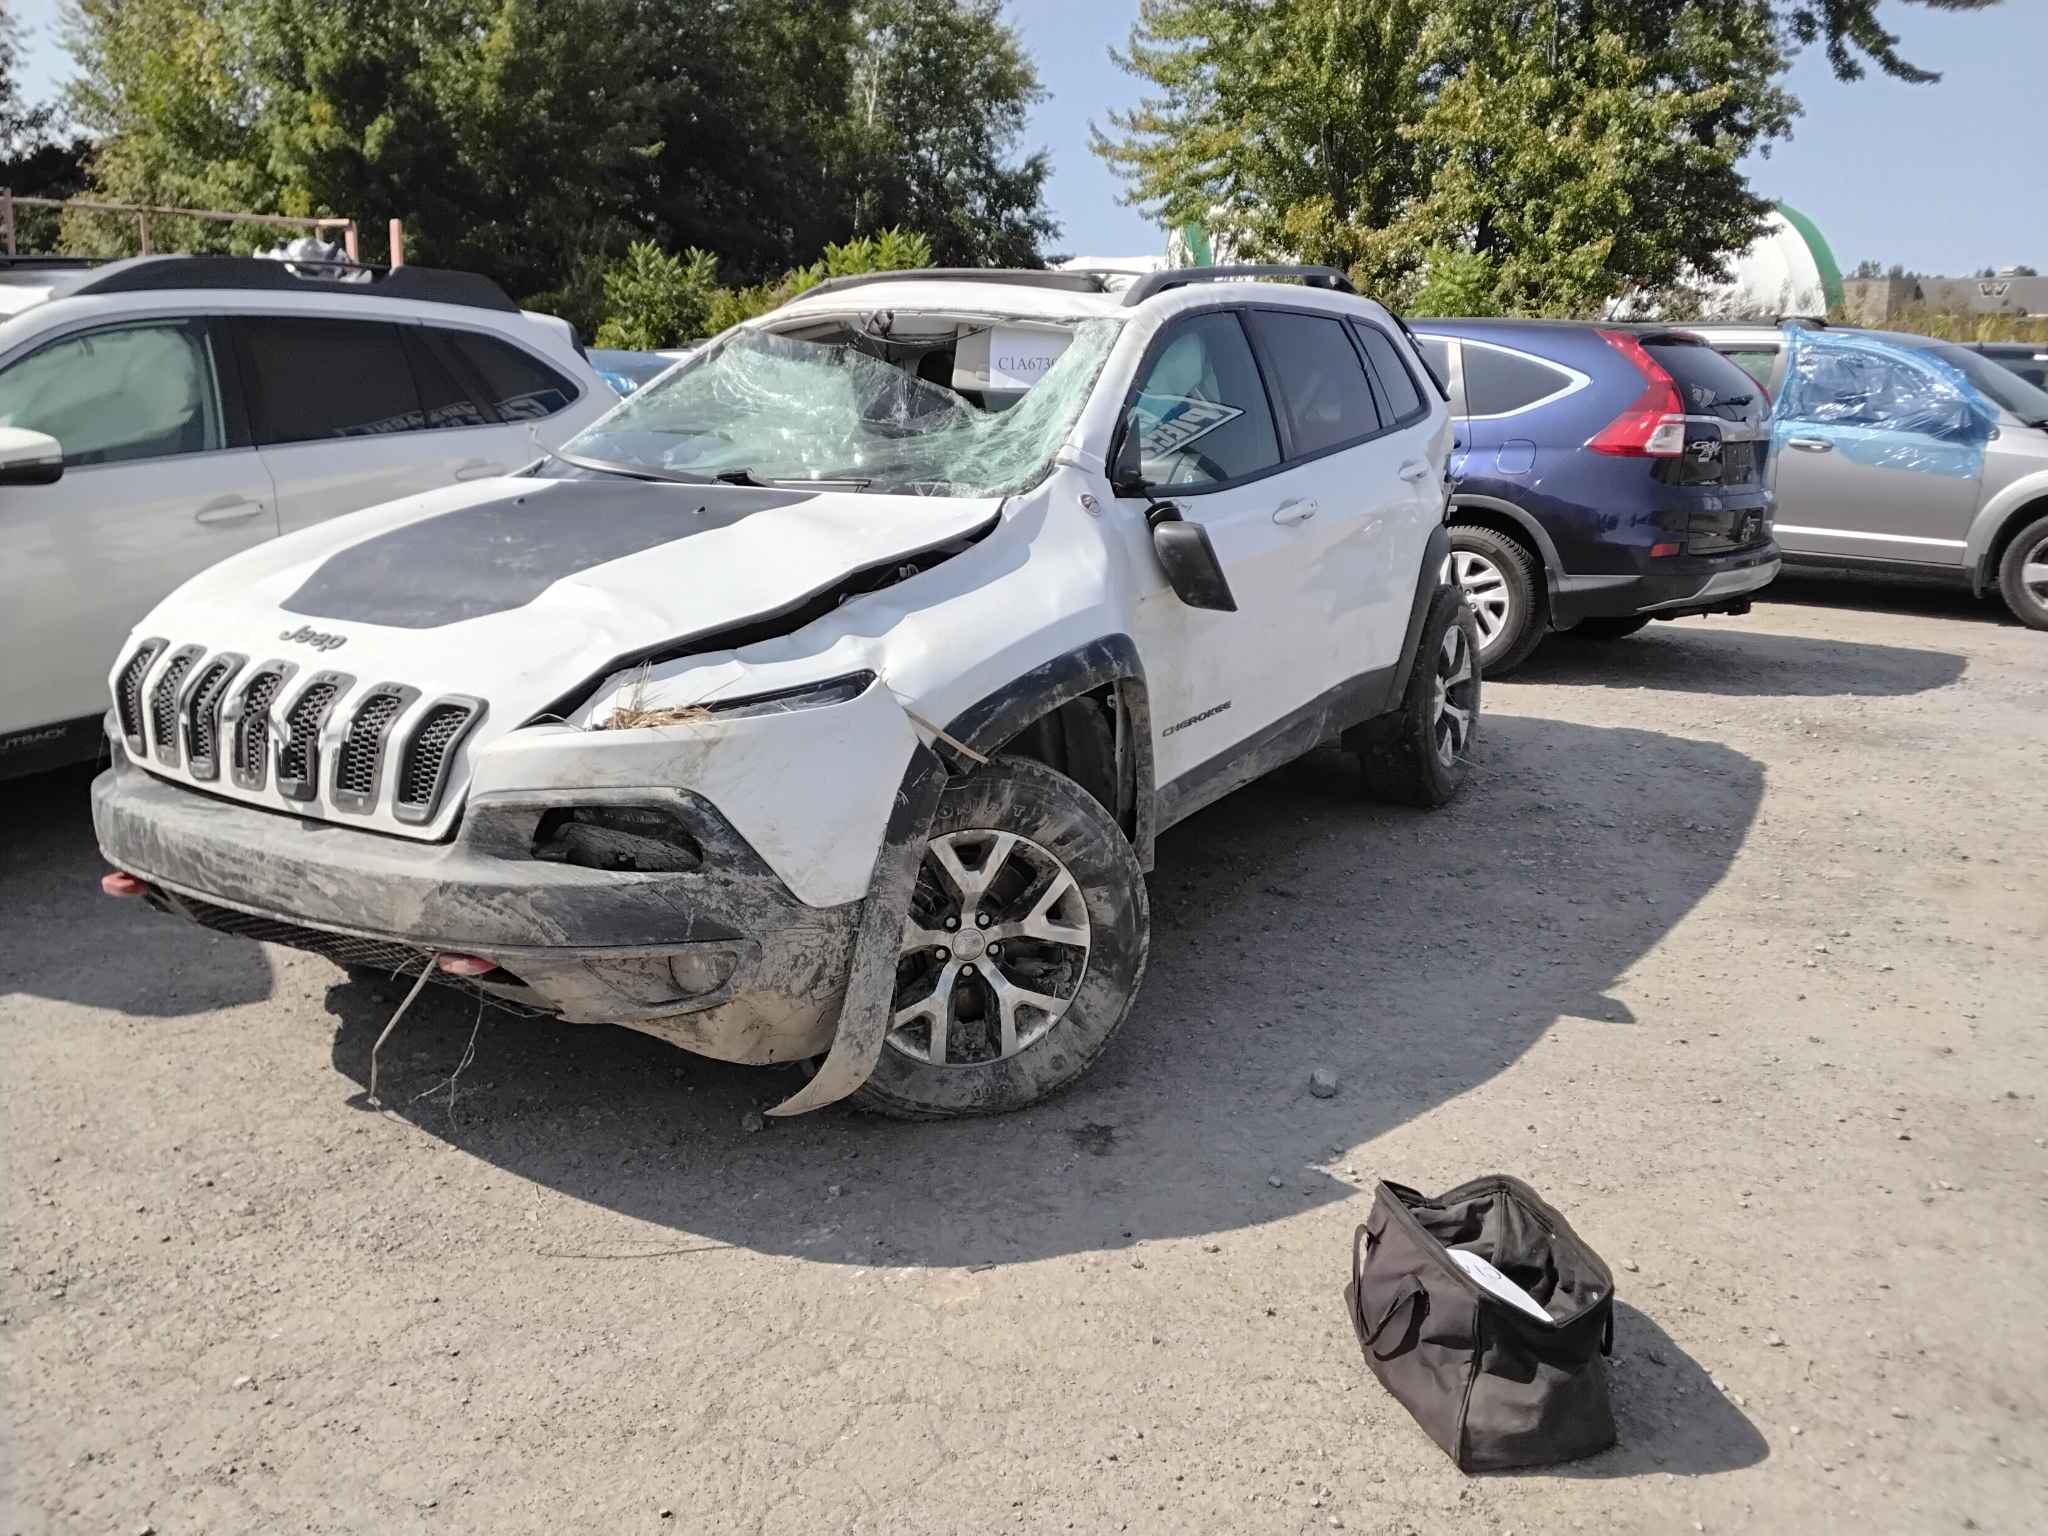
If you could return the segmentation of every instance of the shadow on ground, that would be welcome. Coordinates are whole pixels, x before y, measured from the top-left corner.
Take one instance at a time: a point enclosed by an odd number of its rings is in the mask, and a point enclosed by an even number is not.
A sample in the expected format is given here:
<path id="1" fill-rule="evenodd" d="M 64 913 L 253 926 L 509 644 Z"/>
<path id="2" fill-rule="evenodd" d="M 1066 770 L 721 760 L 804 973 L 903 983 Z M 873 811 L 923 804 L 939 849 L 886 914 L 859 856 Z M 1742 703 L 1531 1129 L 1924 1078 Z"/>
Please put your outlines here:
<path id="1" fill-rule="evenodd" d="M 1659 1474 L 1697 1476 L 1737 1470 L 1762 1462 L 1770 1453 L 1769 1445 L 1748 1417 L 1714 1384 L 1711 1375 L 1648 1316 L 1628 1303 L 1617 1302 L 1614 1352 L 1612 1366 L 1618 1434 L 1617 1446 L 1602 1454 L 1552 1469 L 1559 1476 L 1584 1479 L 1608 1479 Z"/>
<path id="2" fill-rule="evenodd" d="M 2015 628 L 2023 627 L 1995 592 L 1980 599 L 1963 586 L 1936 579 L 1803 569 L 1782 574 L 1756 598 L 1761 603 L 1927 616 Z"/>
<path id="3" fill-rule="evenodd" d="M 1352 1195 L 1341 1152 L 1451 1101 L 1511 1062 L 1563 1014 L 1606 1021 L 1626 1051 L 1634 1023 L 1604 991 L 1723 877 L 1757 811 L 1764 780 L 1759 764 L 1722 746 L 1655 733 L 1494 716 L 1469 793 L 1436 815 L 1383 808 L 1357 798 L 1352 760 L 1324 753 L 1232 796 L 1162 838 L 1151 888 L 1156 938 L 1141 1003 L 1099 1067 L 1065 1097 L 1008 1118 L 926 1125 L 897 1124 L 841 1107 L 745 1132 L 742 1118 L 795 1090 L 794 1074 L 710 1063 L 626 1030 L 512 1017 L 458 992 L 429 987 L 380 1060 L 385 1101 L 422 1129 L 521 1177 L 665 1228 L 628 1241 L 618 1258 L 728 1244 L 851 1264 L 983 1265 L 1254 1226 Z M 392 982 L 340 981 L 328 993 L 337 1069 L 365 1084 L 371 1046 L 401 995 Z M 451 1109 L 442 1083 L 475 1030 L 478 1048 Z M 1306 1092 L 1311 1065 L 1336 1069 L 1344 1089 L 1328 1101 Z"/>
<path id="4" fill-rule="evenodd" d="M 182 1017 L 261 1000 L 273 993 L 273 970 L 262 947 L 166 919 L 140 902 L 104 896 L 97 882 L 107 867 L 98 855 L 91 824 L 89 792 L 95 766 L 49 772 L 0 785 L 7 797 L 9 827 L 0 859 L 0 995 L 15 993 L 121 1012 L 135 1017 Z"/>
<path id="5" fill-rule="evenodd" d="M 1968 664 L 1963 656 L 1940 650 L 1888 646 L 1734 629 L 1712 619 L 1655 622 L 1633 636 L 1607 641 L 1588 640 L 1568 632 L 1550 637 L 1511 677 L 1512 682 L 1665 691 L 1735 697 L 1901 696 L 1942 688 L 1959 680 Z"/>

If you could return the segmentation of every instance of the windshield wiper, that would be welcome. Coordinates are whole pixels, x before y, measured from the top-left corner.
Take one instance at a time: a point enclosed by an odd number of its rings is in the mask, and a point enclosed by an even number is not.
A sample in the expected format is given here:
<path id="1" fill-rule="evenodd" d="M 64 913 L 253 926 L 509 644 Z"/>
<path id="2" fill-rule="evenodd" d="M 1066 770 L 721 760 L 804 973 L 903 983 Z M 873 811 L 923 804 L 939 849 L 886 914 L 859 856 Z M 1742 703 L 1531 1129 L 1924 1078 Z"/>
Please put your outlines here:
<path id="1" fill-rule="evenodd" d="M 870 478 L 850 477 L 763 477 L 745 467 L 718 471 L 715 478 L 720 482 L 747 487 L 791 487 L 838 490 L 863 490 L 873 483 Z"/>

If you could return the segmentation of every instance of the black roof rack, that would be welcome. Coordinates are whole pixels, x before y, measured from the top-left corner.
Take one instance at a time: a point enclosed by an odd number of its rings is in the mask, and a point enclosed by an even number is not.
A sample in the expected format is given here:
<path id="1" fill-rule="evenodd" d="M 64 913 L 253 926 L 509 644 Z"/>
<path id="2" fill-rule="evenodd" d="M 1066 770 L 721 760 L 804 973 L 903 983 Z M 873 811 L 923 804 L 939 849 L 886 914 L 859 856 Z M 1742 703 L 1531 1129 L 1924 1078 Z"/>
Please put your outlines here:
<path id="1" fill-rule="evenodd" d="M 0 274 L 12 271 L 56 270 L 60 271 L 83 270 L 103 263 L 104 258 L 47 254 L 0 254 Z"/>
<path id="2" fill-rule="evenodd" d="M 934 268 L 881 271 L 825 279 L 794 296 L 790 302 L 861 286 L 900 281 L 946 281 L 1039 287 L 1071 292 L 1099 294 L 1107 291 L 1107 278 L 1126 275 L 1093 269 Z"/>
<path id="3" fill-rule="evenodd" d="M 216 256 L 147 256 L 109 263 L 67 291 L 67 296 L 173 290 L 250 290 L 274 292 L 318 292 L 324 295 L 360 295 L 457 305 L 517 313 L 519 308 L 496 282 L 479 274 L 410 266 L 391 268 L 337 261 Z"/>
<path id="4" fill-rule="evenodd" d="M 1356 291 L 1345 273 L 1328 266 L 1253 264 L 1179 268 L 1149 274 L 1139 279 L 1123 294 L 1124 307 L 1135 306 L 1158 294 L 1176 288 L 1205 282 L 1283 278 L 1299 280 L 1305 285 L 1353 295 Z"/>

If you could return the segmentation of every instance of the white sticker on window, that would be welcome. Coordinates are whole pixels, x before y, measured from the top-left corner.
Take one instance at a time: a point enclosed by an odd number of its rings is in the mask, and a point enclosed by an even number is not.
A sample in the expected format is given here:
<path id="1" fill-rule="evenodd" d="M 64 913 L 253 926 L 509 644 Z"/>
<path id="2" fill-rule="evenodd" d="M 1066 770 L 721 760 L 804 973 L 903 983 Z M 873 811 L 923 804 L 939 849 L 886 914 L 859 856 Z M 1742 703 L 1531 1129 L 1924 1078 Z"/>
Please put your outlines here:
<path id="1" fill-rule="evenodd" d="M 1139 442 L 1147 457 L 1161 457 L 1176 452 L 1244 414 L 1242 409 L 1198 399 L 1140 393 L 1135 403 L 1134 412 L 1139 422 Z"/>
<path id="2" fill-rule="evenodd" d="M 996 327 L 989 338 L 989 388 L 1028 390 L 1056 363 L 1071 341 L 1070 333 L 1017 330 Z"/>

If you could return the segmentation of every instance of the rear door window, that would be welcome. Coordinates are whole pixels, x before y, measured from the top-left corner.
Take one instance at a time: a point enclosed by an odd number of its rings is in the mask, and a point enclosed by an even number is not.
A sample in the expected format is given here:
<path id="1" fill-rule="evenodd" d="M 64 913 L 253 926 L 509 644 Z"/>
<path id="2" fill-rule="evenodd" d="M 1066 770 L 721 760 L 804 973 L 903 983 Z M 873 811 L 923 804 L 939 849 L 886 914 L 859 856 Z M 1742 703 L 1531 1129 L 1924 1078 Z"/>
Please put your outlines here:
<path id="1" fill-rule="evenodd" d="M 414 431 L 425 425 L 419 394 L 397 324 L 374 321 L 272 316 L 236 317 L 241 366 L 257 443 L 267 446 Z"/>
<path id="2" fill-rule="evenodd" d="M 1470 414 L 1475 417 L 1500 416 L 1518 412 L 1570 388 L 1574 381 L 1570 372 L 1525 354 L 1467 341 L 1462 348 L 1465 393 Z"/>
<path id="3" fill-rule="evenodd" d="M 452 364 L 435 335 L 426 327 L 408 326 L 403 329 L 403 340 L 421 400 L 424 426 L 428 429 L 489 425 L 498 419 L 478 403 L 477 397 L 481 392 L 458 379 L 459 364 Z"/>
<path id="4" fill-rule="evenodd" d="M 1780 353 L 1777 347 L 1741 348 L 1725 347 L 1716 349 L 1720 354 L 1741 369 L 1757 383 L 1764 393 L 1765 399 L 1769 398 L 1772 378 L 1777 366 Z"/>
<path id="5" fill-rule="evenodd" d="M 454 346 L 483 385 L 489 406 L 507 420 L 533 420 L 547 417 L 569 406 L 578 396 L 578 386 L 534 356 L 498 338 L 472 332 L 446 331 L 439 333 Z"/>
<path id="6" fill-rule="evenodd" d="M 1392 425 L 1404 425 L 1424 413 L 1424 402 L 1418 386 L 1390 338 L 1376 326 L 1355 322 L 1352 328 L 1368 361 Z M 1448 377 L 1447 369 L 1438 373 L 1439 381 Z"/>
<path id="7" fill-rule="evenodd" d="M 1281 461 L 1276 425 L 1247 339 L 1234 311 L 1199 314 L 1175 325 L 1147 369 L 1126 418 L 1125 435 L 1119 454 L 1119 478 L 1135 478 L 1147 486 L 1190 489 L 1242 479 L 1274 469 Z"/>
<path id="8" fill-rule="evenodd" d="M 1382 424 L 1362 363 L 1341 319 L 1289 311 L 1253 310 L 1246 316 L 1267 360 L 1288 423 L 1292 457 L 1307 457 L 1377 432 Z"/>

